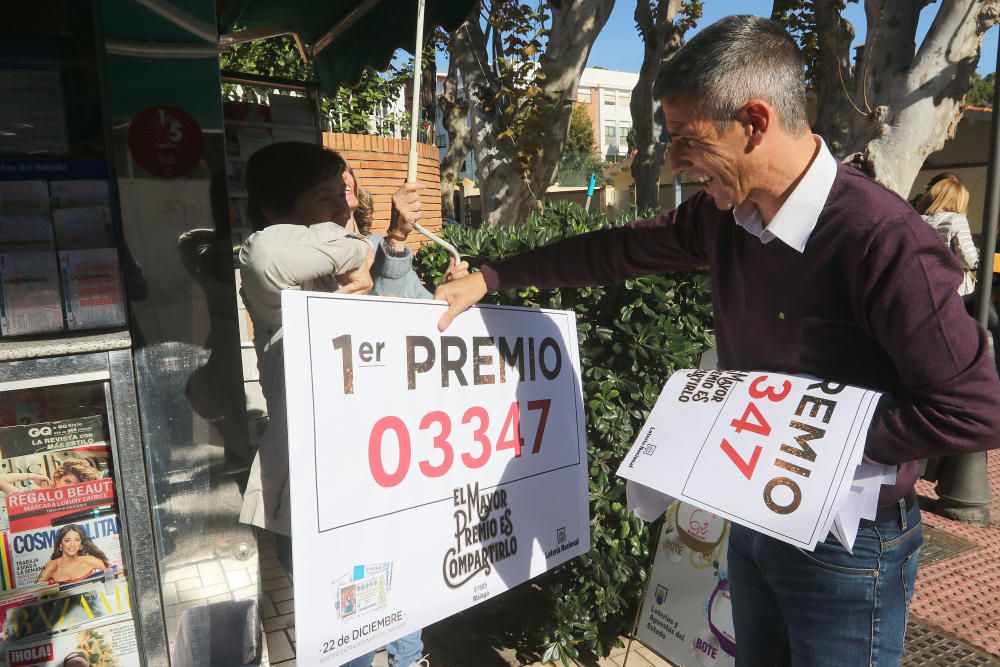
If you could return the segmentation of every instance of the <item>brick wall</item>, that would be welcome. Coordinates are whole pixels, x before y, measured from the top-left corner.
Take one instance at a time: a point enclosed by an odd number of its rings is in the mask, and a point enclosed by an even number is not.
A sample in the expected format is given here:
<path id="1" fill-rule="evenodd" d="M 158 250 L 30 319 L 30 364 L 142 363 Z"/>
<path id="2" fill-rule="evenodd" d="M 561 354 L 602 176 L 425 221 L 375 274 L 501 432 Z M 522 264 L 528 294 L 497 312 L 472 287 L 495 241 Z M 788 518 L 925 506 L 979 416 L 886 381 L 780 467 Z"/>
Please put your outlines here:
<path id="1" fill-rule="evenodd" d="M 409 140 L 361 135 L 334 133 L 324 133 L 323 142 L 325 147 L 336 151 L 349 161 L 361 185 L 372 194 L 374 205 L 372 232 L 384 233 L 388 226 L 391 207 L 391 195 L 406 181 L 409 146 Z M 436 146 L 428 144 L 418 144 L 418 158 L 417 179 L 424 187 L 420 194 L 422 206 L 420 224 L 434 232 L 441 227 L 442 212 L 440 194 L 439 150 Z M 428 240 L 416 232 L 410 238 L 414 247 Z"/>

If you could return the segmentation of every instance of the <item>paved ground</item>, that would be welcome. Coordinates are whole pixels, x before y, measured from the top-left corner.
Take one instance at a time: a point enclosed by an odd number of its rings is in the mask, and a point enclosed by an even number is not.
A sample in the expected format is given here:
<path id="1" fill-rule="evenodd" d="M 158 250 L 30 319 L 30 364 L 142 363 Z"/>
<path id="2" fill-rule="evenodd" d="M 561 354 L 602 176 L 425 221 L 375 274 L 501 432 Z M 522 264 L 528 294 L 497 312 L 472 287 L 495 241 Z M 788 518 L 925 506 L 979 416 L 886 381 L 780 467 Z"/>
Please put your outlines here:
<path id="1" fill-rule="evenodd" d="M 975 526 L 947 520 L 924 510 L 925 542 L 907 636 L 907 651 L 902 664 L 907 667 L 1000 667 L 1000 452 L 992 452 L 989 459 L 989 471 L 993 496 L 990 525 Z M 270 664 L 281 667 L 295 667 L 295 635 L 291 585 L 267 545 L 261 544 L 262 601 Z M 505 667 L 512 664 L 540 664 L 518 659 L 512 650 L 496 649 L 485 644 L 457 619 L 447 619 L 425 630 L 425 641 L 432 667 Z M 670 664 L 636 641 L 629 646 L 614 650 L 607 659 L 577 663 L 586 667 L 666 667 Z M 917 489 L 923 505 L 936 498 L 931 483 L 919 482 Z M 375 667 L 386 666 L 385 653 L 376 655 Z"/>

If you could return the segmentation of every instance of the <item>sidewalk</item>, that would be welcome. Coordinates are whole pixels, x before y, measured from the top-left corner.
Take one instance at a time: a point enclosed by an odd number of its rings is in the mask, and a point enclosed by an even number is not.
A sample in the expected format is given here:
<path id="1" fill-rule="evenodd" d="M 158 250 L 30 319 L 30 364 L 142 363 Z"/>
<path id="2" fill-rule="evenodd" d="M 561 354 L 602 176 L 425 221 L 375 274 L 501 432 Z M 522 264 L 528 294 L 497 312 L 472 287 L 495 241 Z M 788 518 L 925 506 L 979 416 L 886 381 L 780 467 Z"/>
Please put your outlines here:
<path id="1" fill-rule="evenodd" d="M 944 519 L 927 511 L 923 512 L 925 542 L 920 555 L 920 568 L 908 626 L 906 650 L 902 663 L 905 667 L 1000 667 L 1000 452 L 990 452 L 989 473 L 993 499 L 990 507 L 991 523 L 986 526 L 974 526 Z M 425 629 L 424 639 L 432 667 L 505 667 L 522 664 L 540 667 L 541 663 L 526 663 L 520 660 L 513 649 L 492 648 L 470 628 L 463 627 L 459 617 L 452 617 Z M 263 542 L 261 548 L 265 628 L 273 666 L 294 667 L 294 618 L 290 583 Z M 610 656 L 597 661 L 580 661 L 575 664 L 585 667 L 622 667 L 627 661 L 627 667 L 668 667 L 672 665 L 634 640 L 627 654 L 624 647 L 613 650 Z M 922 502 L 936 499 L 932 484 L 921 481 L 916 488 Z M 375 658 L 375 667 L 384 667 L 387 663 L 384 651 Z"/>

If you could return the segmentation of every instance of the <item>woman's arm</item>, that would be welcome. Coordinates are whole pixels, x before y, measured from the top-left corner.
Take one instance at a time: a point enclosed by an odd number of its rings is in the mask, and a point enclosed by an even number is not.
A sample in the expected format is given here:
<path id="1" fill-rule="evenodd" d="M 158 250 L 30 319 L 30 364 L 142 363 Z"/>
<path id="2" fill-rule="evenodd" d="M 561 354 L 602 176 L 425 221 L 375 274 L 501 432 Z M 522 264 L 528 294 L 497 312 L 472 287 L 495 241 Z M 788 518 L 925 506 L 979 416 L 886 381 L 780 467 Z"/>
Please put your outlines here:
<path id="1" fill-rule="evenodd" d="M 964 215 L 959 215 L 952 218 L 951 223 L 954 234 L 952 241 L 952 249 L 962 263 L 964 268 L 971 270 L 975 269 L 978 264 L 979 258 L 978 252 L 973 241 L 968 221 Z"/>
<path id="2" fill-rule="evenodd" d="M 40 573 L 36 579 L 35 583 L 44 583 L 48 581 L 57 567 L 55 560 L 50 560 L 42 569 Z"/>

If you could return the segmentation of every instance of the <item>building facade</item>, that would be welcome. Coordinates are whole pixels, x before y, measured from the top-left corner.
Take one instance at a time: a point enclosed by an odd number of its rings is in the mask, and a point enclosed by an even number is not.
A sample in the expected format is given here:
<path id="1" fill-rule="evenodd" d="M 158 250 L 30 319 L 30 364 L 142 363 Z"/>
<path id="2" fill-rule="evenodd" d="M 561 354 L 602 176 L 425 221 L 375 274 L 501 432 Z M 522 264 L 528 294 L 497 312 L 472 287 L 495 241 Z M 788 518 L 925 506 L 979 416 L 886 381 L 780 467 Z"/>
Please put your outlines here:
<path id="1" fill-rule="evenodd" d="M 617 71 L 600 68 L 585 68 L 581 77 L 577 93 L 577 102 L 586 105 L 594 128 L 594 134 L 598 152 L 604 158 L 610 161 L 624 160 L 629 154 L 627 138 L 632 126 L 630 106 L 632 91 L 639 79 L 638 73 Z"/>

